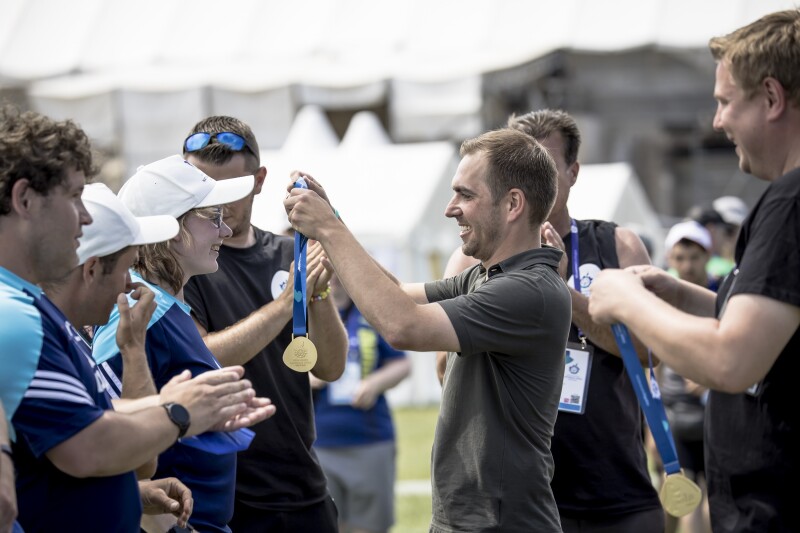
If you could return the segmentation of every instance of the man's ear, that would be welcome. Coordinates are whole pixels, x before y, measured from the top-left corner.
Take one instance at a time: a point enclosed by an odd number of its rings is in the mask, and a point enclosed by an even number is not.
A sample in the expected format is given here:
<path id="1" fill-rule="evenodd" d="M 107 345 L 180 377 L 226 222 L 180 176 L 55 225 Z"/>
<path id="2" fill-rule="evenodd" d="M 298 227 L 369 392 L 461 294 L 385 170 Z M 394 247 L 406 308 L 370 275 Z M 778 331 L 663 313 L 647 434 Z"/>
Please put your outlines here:
<path id="1" fill-rule="evenodd" d="M 580 168 L 580 163 L 576 161 L 571 165 L 570 165 L 567 172 L 570 179 L 570 187 L 576 183 L 578 175 Z"/>
<path id="2" fill-rule="evenodd" d="M 82 266 L 81 264 L 83 282 L 87 285 L 91 285 L 102 272 L 102 266 L 98 257 L 92 256 L 86 260 Z"/>
<path id="3" fill-rule="evenodd" d="M 254 187 L 253 194 L 260 194 L 264 182 L 267 175 L 267 170 L 265 166 L 261 166 L 254 175 Z"/>
<path id="4" fill-rule="evenodd" d="M 786 110 L 787 102 L 787 97 L 785 89 L 776 78 L 768 77 L 763 80 L 762 85 L 767 103 L 767 120 L 775 120 L 781 117 Z"/>
<path id="5" fill-rule="evenodd" d="M 31 211 L 32 203 L 35 195 L 39 194 L 30 186 L 30 182 L 27 178 L 23 178 L 16 181 L 11 188 L 10 205 L 12 211 L 26 218 L 32 215 Z"/>
<path id="6" fill-rule="evenodd" d="M 509 222 L 513 221 L 522 216 L 525 209 L 526 203 L 524 194 L 519 188 L 513 188 L 506 194 L 508 194 L 506 202 L 508 207 L 507 217 Z"/>

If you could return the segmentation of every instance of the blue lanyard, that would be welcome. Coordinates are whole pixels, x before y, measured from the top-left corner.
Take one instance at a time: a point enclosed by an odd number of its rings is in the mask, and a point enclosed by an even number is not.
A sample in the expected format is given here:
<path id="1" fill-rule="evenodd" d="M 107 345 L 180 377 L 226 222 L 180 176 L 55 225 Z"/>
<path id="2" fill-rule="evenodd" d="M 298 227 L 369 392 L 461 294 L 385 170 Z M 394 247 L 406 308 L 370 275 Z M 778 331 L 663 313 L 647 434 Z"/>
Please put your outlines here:
<path id="1" fill-rule="evenodd" d="M 621 324 L 615 324 L 611 327 L 620 350 L 625 367 L 640 405 L 652 434 L 657 448 L 662 460 L 666 474 L 673 474 L 680 471 L 680 466 L 673 438 L 653 370 L 652 361 L 648 353 L 652 392 L 648 386 L 646 378 L 632 343 L 627 327 Z"/>
<path id="2" fill-rule="evenodd" d="M 293 336 L 307 336 L 307 306 L 306 277 L 306 265 L 307 251 L 306 247 L 308 238 L 300 232 L 296 231 L 294 237 L 294 291 L 293 314 Z M 307 189 L 307 184 L 301 176 L 295 183 L 295 187 Z"/>
<path id="3" fill-rule="evenodd" d="M 582 294 L 580 273 L 579 268 L 579 243 L 578 228 L 575 219 L 571 218 L 570 221 L 571 246 L 572 260 L 573 285 L 576 292 Z M 580 328 L 576 325 L 577 332 L 582 346 L 585 350 L 586 344 L 586 337 Z"/>

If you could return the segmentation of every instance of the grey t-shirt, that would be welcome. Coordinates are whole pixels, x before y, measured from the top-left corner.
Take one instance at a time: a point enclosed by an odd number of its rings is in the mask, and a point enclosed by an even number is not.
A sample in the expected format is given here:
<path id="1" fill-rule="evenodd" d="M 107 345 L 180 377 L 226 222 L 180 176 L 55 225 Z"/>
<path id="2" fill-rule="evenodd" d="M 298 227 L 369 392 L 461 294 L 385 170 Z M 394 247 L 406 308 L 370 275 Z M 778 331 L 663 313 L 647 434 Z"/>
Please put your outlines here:
<path id="1" fill-rule="evenodd" d="M 558 513 L 550 486 L 553 473 L 553 462 L 550 449 L 564 369 L 565 350 L 571 321 L 571 299 L 565 283 L 556 272 L 561 253 L 558 249 L 543 247 L 518 254 L 490 267 L 488 273 L 480 264 L 453 278 L 425 284 L 427 299 L 442 306 L 454 326 L 462 351 L 448 356 L 442 400 L 432 454 L 433 500 L 432 532 L 532 532 L 561 531 Z"/>

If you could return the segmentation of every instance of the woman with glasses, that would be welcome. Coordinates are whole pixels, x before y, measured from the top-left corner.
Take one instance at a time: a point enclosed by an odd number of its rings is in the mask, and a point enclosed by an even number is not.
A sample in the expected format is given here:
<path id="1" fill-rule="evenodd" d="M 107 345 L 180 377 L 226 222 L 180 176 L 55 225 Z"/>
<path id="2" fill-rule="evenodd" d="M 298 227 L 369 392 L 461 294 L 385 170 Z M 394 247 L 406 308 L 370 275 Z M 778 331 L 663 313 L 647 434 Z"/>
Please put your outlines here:
<path id="1" fill-rule="evenodd" d="M 124 185 L 118 196 L 136 216 L 159 214 L 176 216 L 180 225 L 179 234 L 168 242 L 142 246 L 131 274 L 132 280 L 149 286 L 156 295 L 157 309 L 148 325 L 146 351 L 155 389 L 159 389 L 171 379 L 189 370 L 193 376 L 221 366 L 205 345 L 190 315 L 190 308 L 183 300 L 183 286 L 192 276 L 216 272 L 220 244 L 232 233 L 223 220 L 223 204 L 239 200 L 253 191 L 253 176 L 245 176 L 222 181 L 214 180 L 177 155 L 142 167 Z M 192 490 L 194 509 L 190 522 L 197 530 L 205 532 L 231 532 L 227 525 L 232 515 L 237 451 L 247 447 L 252 434 L 248 429 L 233 433 L 207 433 L 196 437 L 180 439 L 159 457 L 155 478 L 177 477 Z M 129 391 L 127 384 L 142 383 L 141 376 L 126 376 L 115 339 L 120 314 L 115 306 L 108 324 L 98 329 L 94 338 L 93 355 L 107 379 L 112 393 L 128 396 L 156 392 L 152 390 Z M 180 427 L 187 422 L 179 419 L 183 413 L 176 413 L 175 423 Z M 159 524 L 160 531 L 165 531 L 174 524 Z"/>

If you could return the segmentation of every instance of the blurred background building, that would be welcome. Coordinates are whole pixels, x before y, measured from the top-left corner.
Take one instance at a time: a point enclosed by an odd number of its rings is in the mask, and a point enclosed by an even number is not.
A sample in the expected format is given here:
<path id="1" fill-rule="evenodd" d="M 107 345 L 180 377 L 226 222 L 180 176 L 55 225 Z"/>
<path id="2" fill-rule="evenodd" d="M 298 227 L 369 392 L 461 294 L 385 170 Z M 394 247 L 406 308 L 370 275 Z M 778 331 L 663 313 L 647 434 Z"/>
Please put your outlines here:
<path id="1" fill-rule="evenodd" d="M 795 6 L 787 0 L 558 0 L 403 0 L 240 0 L 234 4 L 216 1 L 0 0 L 0 100 L 81 123 L 100 153 L 101 179 L 115 190 L 138 166 L 179 151 L 183 139 L 195 121 L 212 114 L 231 114 L 249 123 L 256 133 L 270 177 L 254 209 L 256 224 L 279 233 L 286 225 L 281 202 L 289 170 L 299 168 L 316 176 L 325 184 L 346 222 L 374 255 L 405 281 L 439 278 L 448 255 L 459 244 L 457 226 L 443 216 L 461 140 L 504 125 L 509 115 L 544 107 L 563 108 L 575 116 L 584 135 L 581 175 L 570 199 L 570 212 L 580 218 L 605 218 L 635 228 L 654 245 L 654 260 L 661 263 L 664 230 L 693 206 L 723 195 L 741 196 L 750 207 L 766 185 L 742 175 L 730 141 L 712 130 L 714 67 L 706 42 L 770 12 Z M 414 380 L 392 392 L 427 402 L 435 383 L 432 357 L 424 353 L 431 382 Z"/>

